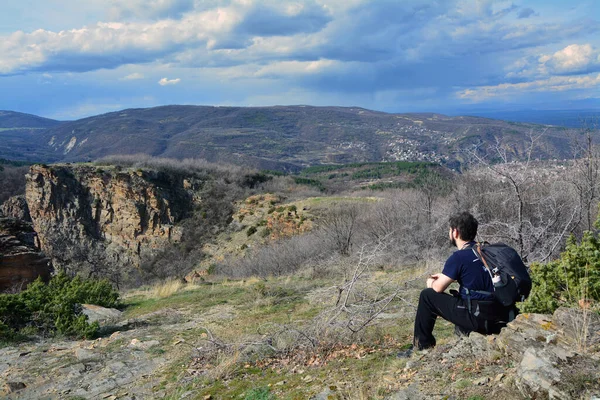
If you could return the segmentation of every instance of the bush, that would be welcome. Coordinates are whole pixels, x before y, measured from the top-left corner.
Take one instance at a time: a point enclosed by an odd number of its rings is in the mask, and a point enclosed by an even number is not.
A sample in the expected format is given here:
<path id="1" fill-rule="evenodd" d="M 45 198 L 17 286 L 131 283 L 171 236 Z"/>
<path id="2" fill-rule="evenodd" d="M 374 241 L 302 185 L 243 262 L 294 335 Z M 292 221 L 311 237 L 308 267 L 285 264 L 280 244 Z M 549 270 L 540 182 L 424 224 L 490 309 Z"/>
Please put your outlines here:
<path id="1" fill-rule="evenodd" d="M 257 232 L 257 228 L 255 226 L 251 226 L 247 231 L 246 233 L 248 237 L 252 235 Z"/>
<path id="2" fill-rule="evenodd" d="M 46 284 L 39 278 L 24 291 L 17 294 L 0 294 L 0 332 L 2 336 L 9 339 L 17 336 L 20 332 L 25 331 L 46 336 L 58 334 L 75 337 L 90 338 L 95 335 L 99 327 L 97 322 L 91 324 L 87 322 L 87 316 L 83 314 L 81 304 L 89 303 L 105 307 L 119 307 L 119 295 L 107 281 L 84 280 L 79 277 L 72 278 L 63 273 L 59 273 Z"/>
<path id="3" fill-rule="evenodd" d="M 533 286 L 530 296 L 523 308 L 526 312 L 552 313 L 560 306 L 576 306 L 579 300 L 600 300 L 600 240 L 597 234 L 590 232 L 585 232 L 580 244 L 573 236 L 568 240 L 565 250 L 558 259 L 545 264 L 532 264 L 531 269 L 531 275 Z"/>

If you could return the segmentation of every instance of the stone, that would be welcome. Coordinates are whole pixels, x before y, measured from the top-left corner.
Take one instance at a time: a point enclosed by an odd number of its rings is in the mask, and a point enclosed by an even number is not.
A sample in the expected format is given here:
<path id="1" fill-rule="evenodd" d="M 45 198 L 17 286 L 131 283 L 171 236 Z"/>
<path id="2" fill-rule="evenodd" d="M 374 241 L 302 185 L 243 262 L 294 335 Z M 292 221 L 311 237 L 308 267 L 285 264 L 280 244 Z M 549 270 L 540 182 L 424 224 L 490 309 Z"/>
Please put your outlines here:
<path id="1" fill-rule="evenodd" d="M 156 346 L 160 344 L 161 343 L 157 340 L 153 340 L 147 341 L 144 342 L 137 339 L 132 339 L 131 343 L 130 341 L 129 347 L 143 349 L 141 350 L 146 350 L 154 346 Z"/>
<path id="2" fill-rule="evenodd" d="M 81 348 L 77 348 L 75 351 L 75 357 L 80 361 L 86 361 L 94 358 L 95 354 L 91 351 L 86 349 Z"/>
<path id="3" fill-rule="evenodd" d="M 477 379 L 473 381 L 473 385 L 479 386 L 486 385 L 490 380 L 490 378 L 488 377 L 483 377 L 478 379 Z"/>
<path id="4" fill-rule="evenodd" d="M 335 392 L 333 391 L 328 387 L 316 395 L 315 395 L 309 398 L 312 400 L 328 400 L 336 398 L 335 396 Z"/>
<path id="5" fill-rule="evenodd" d="M 116 309 L 112 308 L 107 308 L 95 305 L 89 304 L 82 304 L 82 313 L 86 315 L 89 323 L 98 322 L 102 325 L 108 322 L 112 322 L 120 318 L 122 312 Z"/>
<path id="6" fill-rule="evenodd" d="M 556 361 L 556 357 L 552 352 L 545 349 L 538 349 L 531 347 L 526 349 L 521 362 L 518 368 L 517 375 L 520 382 L 525 387 L 525 391 L 534 394 L 541 392 L 546 392 L 551 398 L 562 399 L 569 397 L 556 389 L 556 384 L 560 383 L 561 373 L 559 369 L 555 367 Z"/>
<path id="7" fill-rule="evenodd" d="M 430 397 L 424 395 L 420 392 L 418 387 L 415 382 L 408 387 L 397 392 L 387 397 L 386 400 L 423 400 Z"/>

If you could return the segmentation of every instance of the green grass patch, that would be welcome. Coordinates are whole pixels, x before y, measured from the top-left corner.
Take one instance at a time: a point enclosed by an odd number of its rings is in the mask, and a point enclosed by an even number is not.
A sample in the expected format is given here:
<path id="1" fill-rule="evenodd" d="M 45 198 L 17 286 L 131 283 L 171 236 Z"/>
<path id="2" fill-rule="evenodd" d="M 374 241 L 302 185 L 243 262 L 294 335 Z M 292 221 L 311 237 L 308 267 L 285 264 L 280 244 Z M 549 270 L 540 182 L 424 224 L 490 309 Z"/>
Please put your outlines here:
<path id="1" fill-rule="evenodd" d="M 248 289 L 240 286 L 228 286 L 220 284 L 216 284 L 206 287 L 202 287 L 196 290 L 180 291 L 169 297 L 161 299 L 152 298 L 148 299 L 142 295 L 129 298 L 124 301 L 126 307 L 124 315 L 128 318 L 132 318 L 166 308 L 190 308 L 196 311 L 201 311 L 213 306 L 221 304 L 228 304 L 239 305 L 244 303 L 247 299 Z"/>

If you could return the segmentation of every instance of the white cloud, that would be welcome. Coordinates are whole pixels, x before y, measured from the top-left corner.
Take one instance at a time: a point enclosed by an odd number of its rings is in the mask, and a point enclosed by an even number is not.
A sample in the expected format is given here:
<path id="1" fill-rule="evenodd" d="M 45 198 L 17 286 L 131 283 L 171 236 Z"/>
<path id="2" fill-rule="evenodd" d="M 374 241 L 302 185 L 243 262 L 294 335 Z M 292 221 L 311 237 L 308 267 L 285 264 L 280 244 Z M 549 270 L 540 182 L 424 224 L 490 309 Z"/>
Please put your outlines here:
<path id="1" fill-rule="evenodd" d="M 136 72 L 131 74 L 130 74 L 120 79 L 123 80 L 136 80 L 143 79 L 144 77 L 144 75 L 140 73 Z"/>
<path id="2" fill-rule="evenodd" d="M 89 71 L 95 69 L 116 67 L 123 64 L 145 62 L 157 59 L 189 46 L 199 46 L 210 41 L 215 42 L 232 30 L 241 17 L 235 9 L 213 9 L 206 12 L 188 15 L 181 20 L 163 20 L 151 23 L 137 23 L 100 22 L 94 25 L 78 29 L 56 32 L 39 29 L 31 33 L 16 32 L 6 37 L 0 37 L 0 74 L 18 73 L 43 68 L 47 70 Z"/>
<path id="3" fill-rule="evenodd" d="M 164 78 L 163 78 L 158 81 L 158 84 L 162 86 L 171 85 L 175 85 L 179 83 L 180 83 L 181 79 L 180 78 L 172 79 L 167 79 L 166 77 Z"/>
<path id="4" fill-rule="evenodd" d="M 548 69 L 549 72 L 555 74 L 566 74 L 584 72 L 588 72 L 592 68 L 600 68 L 600 52 L 589 44 L 572 44 L 558 51 L 551 55 L 544 55 L 539 58 L 539 62 Z"/>
<path id="5" fill-rule="evenodd" d="M 600 74 L 590 74 L 583 76 L 554 76 L 549 78 L 519 83 L 507 83 L 491 86 L 484 86 L 463 90 L 457 93 L 457 97 L 474 102 L 480 102 L 488 100 L 492 98 L 510 98 L 524 93 L 563 92 L 573 90 L 582 90 L 600 87 Z"/>

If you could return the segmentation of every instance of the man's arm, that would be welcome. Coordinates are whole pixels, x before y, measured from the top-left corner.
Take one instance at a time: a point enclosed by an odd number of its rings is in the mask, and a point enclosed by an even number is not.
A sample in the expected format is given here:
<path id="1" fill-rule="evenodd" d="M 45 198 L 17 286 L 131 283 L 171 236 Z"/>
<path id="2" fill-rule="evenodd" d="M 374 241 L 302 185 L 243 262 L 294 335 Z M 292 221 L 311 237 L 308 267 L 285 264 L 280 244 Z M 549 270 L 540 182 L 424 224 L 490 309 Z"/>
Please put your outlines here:
<path id="1" fill-rule="evenodd" d="M 440 293 L 445 291 L 450 284 L 455 281 L 447 276 L 441 273 L 437 273 L 430 276 L 427 280 L 427 288 L 433 288 L 436 292 Z"/>

